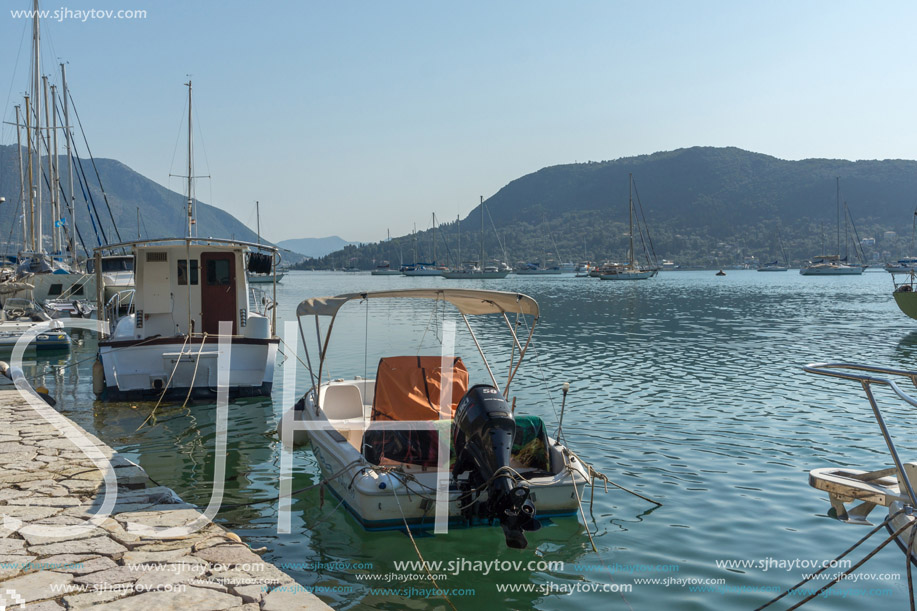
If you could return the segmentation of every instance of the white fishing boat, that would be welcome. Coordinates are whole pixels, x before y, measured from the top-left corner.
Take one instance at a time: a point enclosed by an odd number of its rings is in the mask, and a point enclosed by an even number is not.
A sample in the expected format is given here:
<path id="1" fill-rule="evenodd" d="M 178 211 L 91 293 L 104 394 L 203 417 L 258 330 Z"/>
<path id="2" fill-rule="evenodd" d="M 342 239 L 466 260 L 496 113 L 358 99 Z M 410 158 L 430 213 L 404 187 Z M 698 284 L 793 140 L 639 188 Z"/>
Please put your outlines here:
<path id="1" fill-rule="evenodd" d="M 902 462 L 878 402 L 876 390 L 886 387 L 890 392 L 884 396 L 897 398 L 912 407 L 917 407 L 917 399 L 904 391 L 909 387 L 917 384 L 917 372 L 846 363 L 820 363 L 807 365 L 804 370 L 810 373 L 857 382 L 864 389 L 874 417 L 883 437 L 893 466 L 876 470 L 833 466 L 810 470 L 809 485 L 828 494 L 831 507 L 828 515 L 848 524 L 873 525 L 868 516 L 877 507 L 887 508 L 887 515 L 881 523 L 895 539 L 899 547 L 913 564 L 917 564 L 917 515 L 912 511 L 917 505 L 915 490 L 917 483 L 917 462 Z"/>
<path id="2" fill-rule="evenodd" d="M 629 239 L 628 262 L 624 264 L 609 265 L 599 270 L 598 276 L 603 280 L 644 280 L 654 277 L 658 272 L 658 266 L 654 265 L 647 246 L 648 230 L 640 224 L 639 219 L 635 222 L 635 208 L 633 198 L 633 176 L 629 173 Z M 635 249 L 635 228 L 639 233 L 643 247 L 646 265 L 637 262 Z"/>
<path id="3" fill-rule="evenodd" d="M 525 295 L 493 291 L 454 289 L 419 289 L 348 294 L 303 300 L 296 309 L 303 338 L 324 326 L 318 337 L 319 359 L 313 360 L 305 347 L 312 387 L 283 417 L 277 429 L 285 444 L 310 442 L 329 489 L 366 529 L 434 527 L 437 495 L 448 515 L 441 516 L 451 524 L 501 523 L 509 547 L 526 547 L 524 532 L 539 528 L 538 517 L 573 515 L 579 510 L 580 489 L 589 481 L 590 468 L 558 440 L 548 436 L 545 424 L 538 416 L 522 416 L 509 390 L 530 344 L 539 313 L 537 302 Z M 411 356 L 381 352 L 374 376 L 329 379 L 328 348 L 335 322 L 346 305 L 355 316 L 355 306 L 366 308 L 390 324 L 390 315 L 382 316 L 384 307 L 422 309 L 429 304 L 437 318 L 443 316 L 440 330 L 447 328 L 446 309 L 452 322 L 465 325 L 469 335 L 439 344 L 440 349 Z M 469 317 L 502 317 L 509 329 L 508 376 L 500 386 L 475 335 Z M 527 338 L 515 335 L 524 322 L 529 329 Z M 454 354 L 462 344 L 478 354 Z M 447 435 L 456 459 L 450 469 L 449 446 Z"/>
<path id="4" fill-rule="evenodd" d="M 102 256 L 109 251 L 130 252 L 134 259 L 135 288 L 129 309 L 121 306 L 125 300 L 119 293 L 100 314 L 100 319 L 109 324 L 110 336 L 99 340 L 99 361 L 93 372 L 94 393 L 107 400 L 149 395 L 213 397 L 217 390 L 217 342 L 226 332 L 220 325 L 227 324 L 231 350 L 229 396 L 270 395 L 279 340 L 276 334 L 276 281 L 272 297 L 249 288 L 247 272 L 265 274 L 275 272 L 278 251 L 274 247 L 233 240 L 191 237 L 196 225 L 193 186 L 192 128 L 189 119 L 187 233 L 185 238 L 138 240 L 97 248 L 95 252 L 97 278 L 103 275 Z M 188 118 L 192 117 L 190 81 L 188 85 Z M 97 283 L 99 303 L 103 300 L 101 280 Z"/>
<path id="5" fill-rule="evenodd" d="M 479 280 L 484 279 L 504 279 L 511 271 L 498 264 L 484 266 L 485 256 L 484 227 L 485 205 L 482 195 L 480 199 L 481 214 L 481 255 L 480 262 L 474 262 L 457 269 L 442 272 L 442 276 L 447 279 L 461 279 L 470 280 L 475 279 Z"/>

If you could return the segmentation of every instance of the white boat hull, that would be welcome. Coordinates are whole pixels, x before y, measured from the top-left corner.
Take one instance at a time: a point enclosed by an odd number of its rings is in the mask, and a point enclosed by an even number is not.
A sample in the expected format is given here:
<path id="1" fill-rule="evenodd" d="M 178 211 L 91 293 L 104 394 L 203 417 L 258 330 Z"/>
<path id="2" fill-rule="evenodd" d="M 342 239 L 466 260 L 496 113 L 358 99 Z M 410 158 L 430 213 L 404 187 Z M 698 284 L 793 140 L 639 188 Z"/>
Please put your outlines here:
<path id="1" fill-rule="evenodd" d="M 447 279 L 466 279 L 470 280 L 493 279 L 501 279 L 506 278 L 510 271 L 479 271 L 465 272 L 457 271 L 455 272 L 443 272 L 442 276 Z"/>
<path id="2" fill-rule="evenodd" d="M 183 337 L 155 339 L 145 344 L 142 340 L 113 340 L 99 342 L 99 353 L 104 373 L 105 399 L 114 399 L 148 395 L 160 395 L 165 389 L 168 396 L 185 396 L 191 391 L 192 396 L 215 396 L 217 387 L 217 368 L 218 345 L 215 337 L 202 344 L 199 337 L 185 343 Z M 232 338 L 230 365 L 230 396 L 262 396 L 271 393 L 277 349 L 279 340 L 256 340 L 245 338 Z"/>
<path id="3" fill-rule="evenodd" d="M 599 275 L 602 280 L 643 280 L 651 278 L 656 274 L 651 270 L 649 271 L 626 271 L 617 273 Z"/>
<path id="4" fill-rule="evenodd" d="M 411 475 L 409 479 L 367 462 L 356 447 L 362 445 L 362 434 L 369 422 L 367 417 L 328 420 L 324 410 L 316 410 L 310 394 L 299 405 L 301 409 L 292 409 L 285 414 L 278 426 L 278 433 L 285 442 L 292 441 L 295 446 L 311 441 L 311 447 L 331 491 L 340 499 L 351 514 L 368 530 L 403 529 L 405 520 L 412 525 L 433 526 L 435 512 L 426 497 L 430 496 L 429 490 L 437 487 L 438 471 L 401 463 L 398 468 Z M 580 488 L 588 484 L 588 471 L 576 457 L 570 457 L 569 470 L 564 465 L 563 448 L 549 437 L 552 475 L 534 475 L 529 480 L 537 517 L 574 515 L 579 509 L 574 483 Z M 451 485 L 449 491 L 449 522 L 454 525 L 467 524 L 459 506 L 460 490 Z M 362 386 L 364 399 L 372 393 L 373 380 L 350 380 L 330 384 Z M 307 430 L 295 430 L 284 435 L 284 422 L 310 422 L 314 427 Z M 371 405 L 363 405 L 364 415 L 371 410 Z M 451 472 L 445 475 L 451 480 Z"/>
<path id="5" fill-rule="evenodd" d="M 863 273 L 864 269 L 858 266 L 836 265 L 816 265 L 805 267 L 799 270 L 801 275 L 812 276 L 839 275 L 859 275 Z"/>
<path id="6" fill-rule="evenodd" d="M 402 273 L 404 276 L 413 277 L 438 276 L 443 276 L 443 271 L 436 269 L 416 269 L 414 270 L 407 270 Z"/>

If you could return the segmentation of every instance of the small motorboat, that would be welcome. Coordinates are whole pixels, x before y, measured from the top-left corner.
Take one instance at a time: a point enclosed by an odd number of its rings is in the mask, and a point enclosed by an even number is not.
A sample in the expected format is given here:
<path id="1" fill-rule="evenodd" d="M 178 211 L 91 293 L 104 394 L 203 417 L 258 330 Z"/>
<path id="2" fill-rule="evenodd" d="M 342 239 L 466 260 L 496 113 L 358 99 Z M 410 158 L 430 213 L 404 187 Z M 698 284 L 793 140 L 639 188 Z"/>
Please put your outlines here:
<path id="1" fill-rule="evenodd" d="M 863 386 L 894 466 L 877 470 L 843 467 L 831 467 L 812 469 L 809 474 L 809 485 L 828 494 L 831 507 L 828 515 L 847 524 L 872 525 L 867 516 L 877 507 L 888 507 L 888 515 L 882 522 L 912 563 L 917 564 L 917 545 L 913 541 L 917 517 L 911 509 L 917 506 L 915 488 L 917 481 L 917 462 L 903 462 L 891 437 L 873 391 L 873 386 L 885 386 L 906 403 L 917 408 L 917 399 L 905 393 L 895 380 L 917 385 L 917 372 L 846 363 L 820 363 L 807 365 L 804 370 L 810 373 L 858 382 Z"/>
<path id="2" fill-rule="evenodd" d="M 724 270 L 721 269 L 714 275 L 719 276 L 726 276 L 726 274 Z"/>
<path id="3" fill-rule="evenodd" d="M 17 298 L 6 298 L 0 311 L 0 351 L 11 350 L 23 335 L 41 326 L 41 330 L 31 342 L 28 348 L 38 350 L 68 350 L 71 342 L 69 336 L 65 331 L 61 322 L 52 319 L 43 308 L 30 299 Z"/>
<path id="4" fill-rule="evenodd" d="M 367 530 L 419 528 L 437 528 L 441 525 L 501 524 L 508 547 L 526 548 L 525 532 L 540 528 L 540 517 L 573 515 L 580 510 L 581 489 L 588 485 L 593 470 L 559 441 L 548 436 L 546 425 L 539 416 L 518 414 L 510 388 L 532 339 L 540 308 L 532 298 L 518 293 L 460 289 L 417 289 L 358 293 L 306 299 L 296 308 L 302 339 L 318 330 L 318 360 L 306 345 L 306 355 L 312 387 L 284 415 L 277 429 L 286 446 L 310 442 L 328 488 Z M 342 308 L 351 303 L 364 307 L 391 326 L 392 314 L 381 315 L 385 306 L 399 312 L 426 306 L 427 301 L 438 318 L 444 316 L 439 328 L 444 339 L 448 324 L 464 323 L 470 339 L 440 340 L 441 355 L 422 351 L 409 356 L 385 353 L 375 361 L 376 377 L 329 378 L 328 349 L 332 329 Z M 510 336 L 507 380 L 500 385 L 475 335 L 468 318 L 493 317 L 506 321 Z M 474 346 L 478 354 L 465 354 L 476 362 L 480 380 L 452 346 Z M 374 338 L 372 327 L 361 314 L 358 330 Z M 351 357 L 351 371 L 364 369 L 368 360 L 364 354 L 358 364 Z M 517 328 L 527 328 L 528 337 L 518 338 Z M 382 351 L 395 349 L 384 343 Z M 452 320 L 444 320 L 447 309 Z M 407 321 L 422 319 L 409 315 Z"/>

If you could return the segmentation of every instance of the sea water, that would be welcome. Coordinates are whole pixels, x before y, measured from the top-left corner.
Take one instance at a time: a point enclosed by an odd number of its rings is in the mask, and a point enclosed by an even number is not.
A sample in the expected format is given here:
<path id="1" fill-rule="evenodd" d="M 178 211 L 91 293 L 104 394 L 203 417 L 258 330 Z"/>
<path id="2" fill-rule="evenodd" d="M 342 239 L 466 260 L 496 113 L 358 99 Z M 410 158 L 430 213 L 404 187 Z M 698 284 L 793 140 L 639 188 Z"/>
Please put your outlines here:
<path id="1" fill-rule="evenodd" d="M 917 370 L 917 322 L 901 314 L 893 302 L 891 277 L 883 271 L 848 277 L 803 277 L 795 272 L 664 272 L 648 281 L 614 282 L 568 276 L 510 276 L 503 280 L 467 281 L 308 272 L 288 272 L 278 290 L 280 320 L 295 320 L 295 306 L 307 297 L 398 288 L 439 287 L 484 288 L 524 293 L 536 298 L 542 310 L 533 345 L 511 393 L 518 399 L 517 412 L 543 416 L 550 431 L 556 430 L 563 382 L 570 382 L 562 430 L 569 447 L 616 483 L 662 503 L 659 507 L 610 485 L 584 491 L 584 516 L 556 518 L 529 536 L 526 550 L 507 549 L 499 526 L 453 530 L 443 535 L 416 532 L 414 543 L 403 531 L 367 532 L 319 486 L 294 496 L 291 534 L 277 534 L 278 502 L 224 509 L 218 520 L 255 547 L 266 546 L 266 557 L 336 608 L 415 609 L 450 608 L 436 587 L 459 609 L 583 609 L 750 609 L 764 603 L 835 557 L 868 531 L 827 518 L 827 495 L 808 486 L 808 470 L 834 465 L 876 470 L 892 463 L 859 385 L 805 374 L 801 367 L 813 361 L 845 361 Z M 90 393 L 94 339 L 86 335 L 69 355 L 38 359 L 29 374 L 52 390 L 60 410 L 142 465 L 154 480 L 175 490 L 185 500 L 205 507 L 210 497 L 215 433 L 213 404 L 162 404 L 144 427 L 154 403 L 100 403 Z M 305 370 L 284 343 L 272 399 L 243 399 L 231 403 L 225 504 L 242 504 L 278 496 L 280 443 L 274 431 L 283 408 L 283 368 L 297 366 L 297 395 L 309 385 Z M 807 609 L 904 608 L 908 601 L 905 556 L 891 543 L 851 577 L 819 596 Z M 375 353 L 370 355 L 361 314 L 337 321 L 333 341 L 345 374 L 373 374 Z M 876 392 L 904 460 L 917 456 L 909 409 L 881 388 Z M 294 490 L 322 481 L 313 453 L 307 447 L 294 451 Z M 390 315 L 384 331 L 394 337 L 412 325 L 429 330 L 430 320 Z M 782 609 L 828 583 L 823 577 L 777 604 Z M 850 557 L 856 561 L 886 537 L 884 529 Z M 494 327 L 485 327 L 479 339 L 507 342 Z M 846 568 L 843 563 L 824 572 L 830 579 Z M 415 543 L 431 571 L 419 568 Z M 887 512 L 878 507 L 870 517 L 880 522 Z"/>

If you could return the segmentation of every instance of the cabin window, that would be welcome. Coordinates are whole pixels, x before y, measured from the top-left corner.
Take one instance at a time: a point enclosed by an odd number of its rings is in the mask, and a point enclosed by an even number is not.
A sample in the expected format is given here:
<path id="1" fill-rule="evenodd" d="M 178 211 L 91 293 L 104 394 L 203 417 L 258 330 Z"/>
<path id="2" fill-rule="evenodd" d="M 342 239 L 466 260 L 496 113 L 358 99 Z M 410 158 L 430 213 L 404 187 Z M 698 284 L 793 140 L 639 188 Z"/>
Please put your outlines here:
<path id="1" fill-rule="evenodd" d="M 84 291 L 83 284 L 79 284 L 74 288 L 73 289 L 71 293 L 72 296 L 82 296 L 84 295 Z"/>
<path id="2" fill-rule="evenodd" d="M 227 286 L 231 284 L 230 261 L 225 259 L 207 260 L 207 285 L 214 285 Z"/>
<path id="3" fill-rule="evenodd" d="M 177 261 L 177 273 L 178 285 L 188 285 L 188 260 L 181 259 Z M 190 262 L 190 285 L 198 285 L 199 281 L 198 260 L 192 259 Z"/>
<path id="4" fill-rule="evenodd" d="M 50 284 L 48 291 L 48 296 L 57 296 L 61 295 L 62 291 L 62 284 L 60 283 Z"/>

